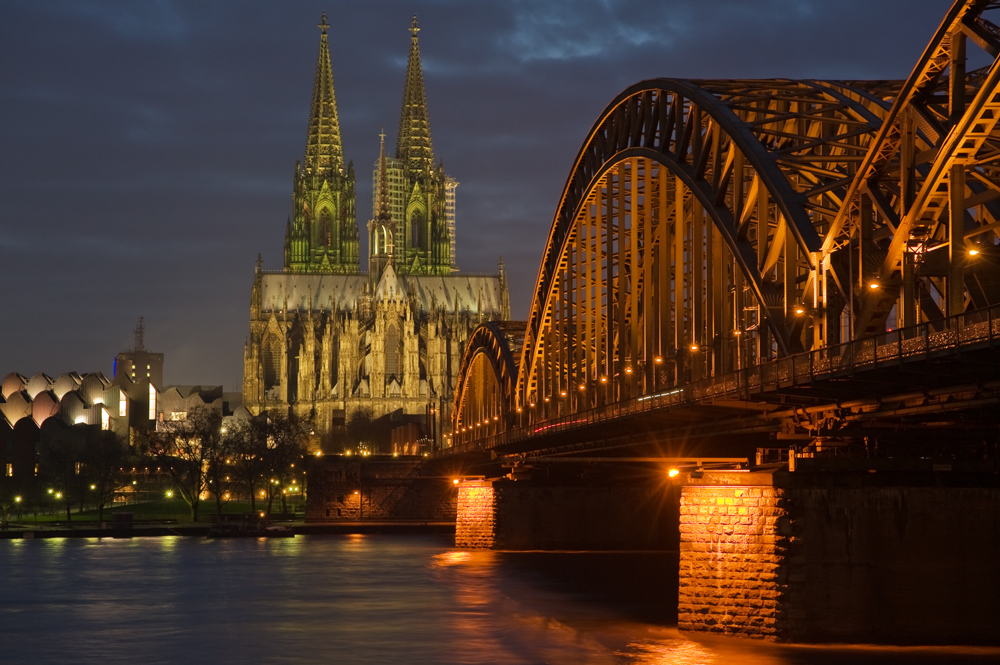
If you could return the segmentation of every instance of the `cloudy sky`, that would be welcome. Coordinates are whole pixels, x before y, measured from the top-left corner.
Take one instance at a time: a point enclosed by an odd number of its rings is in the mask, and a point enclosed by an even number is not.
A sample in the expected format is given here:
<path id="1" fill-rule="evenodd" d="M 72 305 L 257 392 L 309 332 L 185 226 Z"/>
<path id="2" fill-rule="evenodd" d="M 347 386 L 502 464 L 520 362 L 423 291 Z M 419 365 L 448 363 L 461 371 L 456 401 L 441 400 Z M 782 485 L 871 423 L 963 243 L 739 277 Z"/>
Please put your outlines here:
<path id="1" fill-rule="evenodd" d="M 370 169 L 377 157 L 379 128 L 385 125 L 388 145 L 395 145 L 412 13 L 417 13 L 435 153 L 461 184 L 458 190 L 458 263 L 464 271 L 494 271 L 501 254 L 510 270 L 512 315 L 525 319 L 544 241 L 571 164 L 595 118 L 619 91 L 646 78 L 905 78 L 948 8 L 948 2 L 927 0 L 504 0 L 239 2 L 4 0 L 0 5 L 0 373 L 110 372 L 113 356 L 130 345 L 137 317 L 146 317 L 146 348 L 166 353 L 166 383 L 202 383 L 240 390 L 253 267 L 259 251 L 266 269 L 281 269 L 284 226 L 290 210 L 293 166 L 302 157 L 319 38 L 318 19 L 326 10 L 345 156 L 358 167 L 358 223 L 371 215 Z"/>

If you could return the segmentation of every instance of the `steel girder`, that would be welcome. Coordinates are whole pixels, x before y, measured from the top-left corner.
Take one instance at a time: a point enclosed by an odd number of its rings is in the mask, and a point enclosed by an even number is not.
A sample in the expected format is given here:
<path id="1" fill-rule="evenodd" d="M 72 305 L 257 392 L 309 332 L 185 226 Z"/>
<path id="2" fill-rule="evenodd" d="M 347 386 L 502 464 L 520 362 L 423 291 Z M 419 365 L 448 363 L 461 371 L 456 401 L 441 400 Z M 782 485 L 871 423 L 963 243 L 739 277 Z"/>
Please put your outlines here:
<path id="1" fill-rule="evenodd" d="M 452 444 L 463 438 L 463 433 L 474 432 L 476 436 L 483 436 L 504 430 L 514 425 L 515 406 L 512 401 L 517 378 L 518 365 L 524 338 L 525 322 L 502 321 L 482 323 L 473 331 L 461 361 L 452 414 Z"/>
<path id="2" fill-rule="evenodd" d="M 844 193 L 887 111 L 892 85 L 777 80 L 757 81 L 686 81 L 659 79 L 636 84 L 619 95 L 594 124 L 570 174 L 545 249 L 529 318 L 516 398 L 520 407 L 586 390 L 587 381 L 610 381 L 616 367 L 638 375 L 639 359 L 644 365 L 642 391 L 657 383 L 651 363 L 674 357 L 673 381 L 680 380 L 675 359 L 689 343 L 714 345 L 712 365 L 732 364 L 733 335 L 753 335 L 756 357 L 762 360 L 803 348 L 803 332 L 810 327 L 816 339 L 826 339 L 824 321 L 805 322 L 798 310 L 807 302 L 811 311 L 825 308 L 826 282 L 819 254 L 825 233 L 842 204 Z M 591 366 L 589 379 L 578 371 L 586 359 L 572 359 L 562 350 L 581 343 L 589 350 L 597 340 L 607 345 L 610 338 L 616 346 L 602 373 Z M 655 335 L 641 319 L 643 311 L 673 309 L 673 320 L 661 322 Z M 579 320 L 587 307 L 601 309 L 581 325 L 604 327 L 603 338 L 581 334 Z M 709 274 L 715 289 L 740 291 L 732 297 L 704 292 Z M 646 333 L 642 349 L 633 348 L 639 328 Z M 754 321 L 746 321 L 741 308 L 757 308 Z M 586 262 L 591 266 L 578 276 L 566 271 Z M 546 357 L 545 347 L 563 358 Z M 611 281 L 599 285 L 596 273 Z M 606 323 L 614 316 L 619 329 Z M 710 220 L 707 227 L 693 215 Z"/>
<path id="3" fill-rule="evenodd" d="M 997 7 L 992 2 L 959 0 L 952 6 L 901 89 L 848 190 L 847 204 L 841 208 L 823 244 L 827 255 L 837 246 L 851 247 L 858 268 L 849 286 L 841 268 L 838 281 L 857 303 L 856 334 L 867 335 L 883 331 L 895 308 L 895 326 L 920 324 L 988 305 L 1000 299 L 997 269 L 983 260 L 969 262 L 966 249 L 981 250 L 975 244 L 994 246 L 1000 213 L 1000 135 L 996 127 L 1000 112 L 1000 30 L 982 14 Z M 992 65 L 966 74 L 968 42 L 982 50 Z M 935 250 L 947 250 L 947 255 L 930 255 Z"/>

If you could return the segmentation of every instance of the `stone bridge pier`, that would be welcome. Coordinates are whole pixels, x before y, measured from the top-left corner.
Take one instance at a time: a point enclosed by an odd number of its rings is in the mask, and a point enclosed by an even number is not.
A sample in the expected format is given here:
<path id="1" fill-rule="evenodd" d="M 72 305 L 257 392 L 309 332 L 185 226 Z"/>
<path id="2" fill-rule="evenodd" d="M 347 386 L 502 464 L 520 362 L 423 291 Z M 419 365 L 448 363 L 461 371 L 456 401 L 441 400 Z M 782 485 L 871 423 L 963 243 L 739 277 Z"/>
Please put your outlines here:
<path id="1" fill-rule="evenodd" d="M 664 472 L 658 470 L 623 476 L 602 472 L 595 476 L 585 474 L 569 477 L 560 475 L 538 474 L 516 480 L 506 477 L 487 479 L 467 479 L 460 482 L 457 500 L 456 543 L 457 547 L 505 550 L 676 550 L 678 545 L 677 516 L 680 487 L 669 482 Z"/>
<path id="2" fill-rule="evenodd" d="M 962 474 L 949 472 L 896 473 L 875 470 L 767 472 L 708 472 L 688 479 L 680 498 L 680 534 L 678 627 L 683 631 L 796 642 L 831 642 L 909 644 L 1000 644 L 1000 493 L 995 474 Z"/>

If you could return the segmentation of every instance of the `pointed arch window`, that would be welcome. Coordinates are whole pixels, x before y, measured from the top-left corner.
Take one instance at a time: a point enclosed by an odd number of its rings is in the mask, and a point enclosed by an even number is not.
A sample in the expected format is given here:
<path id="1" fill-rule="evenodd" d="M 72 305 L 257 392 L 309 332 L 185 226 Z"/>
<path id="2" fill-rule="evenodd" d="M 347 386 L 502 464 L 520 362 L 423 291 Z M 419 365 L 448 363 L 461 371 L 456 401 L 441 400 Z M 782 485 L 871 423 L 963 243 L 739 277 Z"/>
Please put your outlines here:
<path id="1" fill-rule="evenodd" d="M 319 232 L 320 234 L 319 241 L 322 246 L 330 247 L 332 244 L 332 217 L 329 208 L 325 208 L 320 212 L 319 225 Z"/>
<path id="2" fill-rule="evenodd" d="M 426 242 L 424 230 L 424 216 L 423 212 L 419 210 L 415 210 L 410 219 L 411 241 L 411 247 L 424 249 Z"/>
<path id="3" fill-rule="evenodd" d="M 262 351 L 263 377 L 265 390 L 269 389 L 279 383 L 281 356 L 280 340 L 275 335 L 271 335 L 266 338 Z"/>
<path id="4" fill-rule="evenodd" d="M 403 367 L 402 366 L 403 344 L 398 323 L 394 321 L 387 326 L 385 337 L 385 374 L 387 380 L 393 377 L 401 379 Z"/>

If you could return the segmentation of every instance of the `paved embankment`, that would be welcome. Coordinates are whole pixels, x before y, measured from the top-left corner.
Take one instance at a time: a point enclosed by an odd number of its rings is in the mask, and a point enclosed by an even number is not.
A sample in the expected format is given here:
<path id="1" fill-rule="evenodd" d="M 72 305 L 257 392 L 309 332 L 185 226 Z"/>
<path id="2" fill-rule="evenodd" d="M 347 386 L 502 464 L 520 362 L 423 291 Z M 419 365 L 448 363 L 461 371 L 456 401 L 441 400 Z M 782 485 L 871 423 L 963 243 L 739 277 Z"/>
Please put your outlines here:
<path id="1" fill-rule="evenodd" d="M 93 538 L 151 537 L 166 536 L 188 536 L 203 537 L 208 534 L 210 524 L 187 524 L 183 525 L 137 525 L 130 529 L 101 528 L 88 526 L 74 527 L 70 526 L 26 528 L 12 528 L 0 532 L 0 539 Z M 320 523 L 316 524 L 294 523 L 281 523 L 292 529 L 298 535 L 347 534 L 432 534 L 449 535 L 454 534 L 455 524 L 448 522 L 389 522 L 366 521 L 358 522 Z"/>

